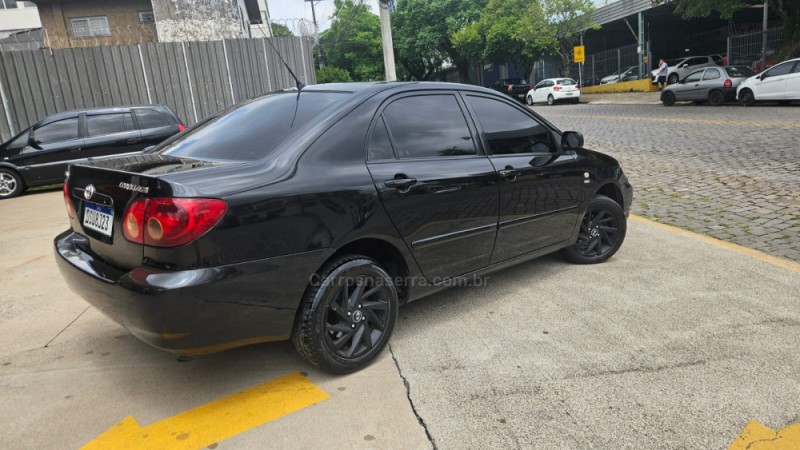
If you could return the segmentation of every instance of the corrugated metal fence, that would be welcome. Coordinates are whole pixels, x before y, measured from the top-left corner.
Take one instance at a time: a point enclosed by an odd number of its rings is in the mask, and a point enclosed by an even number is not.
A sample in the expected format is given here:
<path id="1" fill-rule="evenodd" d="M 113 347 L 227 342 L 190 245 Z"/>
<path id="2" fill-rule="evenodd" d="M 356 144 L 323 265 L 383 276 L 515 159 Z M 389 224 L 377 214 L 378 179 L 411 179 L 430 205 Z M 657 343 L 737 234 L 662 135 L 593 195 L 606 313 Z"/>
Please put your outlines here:
<path id="1" fill-rule="evenodd" d="M 265 38 L 220 41 L 173 43 L 151 43 L 128 46 L 110 46 L 64 49 L 0 52 L 0 95 L 2 102 L 0 113 L 0 140 L 5 141 L 43 117 L 66 110 L 94 107 L 160 103 L 170 106 L 186 124 L 192 124 L 220 110 L 246 99 L 268 92 L 293 87 L 295 83 Z M 271 38 L 272 42 L 297 76 L 306 84 L 316 83 L 311 43 L 307 38 Z"/>

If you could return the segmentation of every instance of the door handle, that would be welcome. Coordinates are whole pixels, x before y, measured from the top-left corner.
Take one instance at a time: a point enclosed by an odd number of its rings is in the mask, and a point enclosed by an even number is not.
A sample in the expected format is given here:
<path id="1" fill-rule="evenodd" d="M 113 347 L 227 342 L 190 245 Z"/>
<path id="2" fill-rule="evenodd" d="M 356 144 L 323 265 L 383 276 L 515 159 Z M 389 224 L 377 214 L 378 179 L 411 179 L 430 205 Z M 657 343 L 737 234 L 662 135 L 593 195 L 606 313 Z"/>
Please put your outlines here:
<path id="1" fill-rule="evenodd" d="M 517 176 L 521 175 L 521 171 L 517 169 L 512 168 L 511 166 L 507 166 L 505 169 L 498 171 L 499 175 L 502 177 L 511 181 L 515 180 Z"/>
<path id="2" fill-rule="evenodd" d="M 406 189 L 412 186 L 417 183 L 417 180 L 413 178 L 397 178 L 395 179 L 391 179 L 384 182 L 385 187 L 389 188 L 402 189 Z"/>
<path id="3" fill-rule="evenodd" d="M 81 146 L 76 148 L 71 148 L 70 151 L 72 152 L 76 152 L 82 150 Z"/>
<path id="4" fill-rule="evenodd" d="M 130 144 L 134 144 L 139 142 L 142 139 L 136 138 L 131 138 L 126 141 L 126 143 Z"/>

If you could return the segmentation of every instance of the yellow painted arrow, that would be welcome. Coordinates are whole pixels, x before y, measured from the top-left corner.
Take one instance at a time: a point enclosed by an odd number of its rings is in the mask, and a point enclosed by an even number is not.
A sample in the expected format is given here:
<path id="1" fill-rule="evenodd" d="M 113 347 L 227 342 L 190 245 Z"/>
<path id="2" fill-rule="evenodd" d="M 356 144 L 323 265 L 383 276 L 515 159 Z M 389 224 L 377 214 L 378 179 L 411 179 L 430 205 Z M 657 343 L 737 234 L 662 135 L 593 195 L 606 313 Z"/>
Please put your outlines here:
<path id="1" fill-rule="evenodd" d="M 132 416 L 126 418 L 84 446 L 81 450 L 104 449 L 198 449 L 210 445 L 299 410 L 328 398 L 328 394 L 299 373 L 293 373 L 176 415 L 145 427 L 141 427 Z"/>
<path id="2" fill-rule="evenodd" d="M 800 423 L 795 423 L 777 431 L 770 428 L 752 419 L 746 426 L 742 432 L 733 442 L 728 450 L 795 450 L 800 448 Z"/>

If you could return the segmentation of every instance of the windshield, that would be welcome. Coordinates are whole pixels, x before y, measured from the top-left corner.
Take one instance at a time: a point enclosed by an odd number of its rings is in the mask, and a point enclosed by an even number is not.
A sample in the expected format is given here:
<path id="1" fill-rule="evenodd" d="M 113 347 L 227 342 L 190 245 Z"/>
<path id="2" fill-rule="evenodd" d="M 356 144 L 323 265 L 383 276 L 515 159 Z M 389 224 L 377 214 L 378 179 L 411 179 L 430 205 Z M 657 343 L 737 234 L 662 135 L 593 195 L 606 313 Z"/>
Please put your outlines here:
<path id="1" fill-rule="evenodd" d="M 158 154 L 199 159 L 252 161 L 267 156 L 281 144 L 294 132 L 308 123 L 327 107 L 345 98 L 350 93 L 342 92 L 328 92 L 287 92 L 271 94 L 237 106 L 200 124 L 185 134 L 154 150 Z"/>
<path id="2" fill-rule="evenodd" d="M 743 66 L 731 66 L 725 68 L 728 75 L 732 78 L 743 78 L 750 77 L 755 75 L 754 71 L 747 67 Z"/>

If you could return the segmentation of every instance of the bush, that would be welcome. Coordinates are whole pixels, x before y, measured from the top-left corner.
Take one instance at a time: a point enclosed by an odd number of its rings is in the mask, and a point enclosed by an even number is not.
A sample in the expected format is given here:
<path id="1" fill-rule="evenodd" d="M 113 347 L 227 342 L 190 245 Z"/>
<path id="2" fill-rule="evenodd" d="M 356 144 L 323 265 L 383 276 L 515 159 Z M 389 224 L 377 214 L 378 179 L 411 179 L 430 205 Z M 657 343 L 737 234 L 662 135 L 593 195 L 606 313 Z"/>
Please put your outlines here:
<path id="1" fill-rule="evenodd" d="M 352 81 L 350 74 L 345 70 L 337 67 L 331 66 L 326 66 L 322 68 L 317 70 L 316 75 L 317 79 L 317 83 L 348 82 Z"/>

